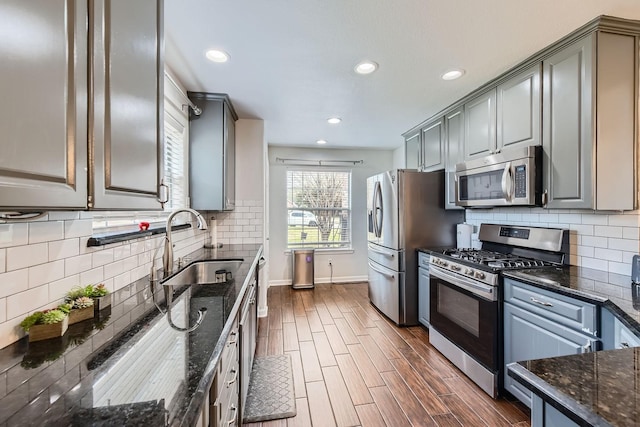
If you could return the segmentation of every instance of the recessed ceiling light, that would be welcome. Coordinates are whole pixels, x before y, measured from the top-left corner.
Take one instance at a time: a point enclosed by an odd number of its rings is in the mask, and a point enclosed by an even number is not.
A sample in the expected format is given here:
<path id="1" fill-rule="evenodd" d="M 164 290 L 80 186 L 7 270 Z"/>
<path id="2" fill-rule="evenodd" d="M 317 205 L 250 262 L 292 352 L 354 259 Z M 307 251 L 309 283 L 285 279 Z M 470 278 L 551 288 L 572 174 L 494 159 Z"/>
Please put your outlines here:
<path id="1" fill-rule="evenodd" d="M 317 140 L 316 143 L 322 145 L 327 143 L 327 141 L 325 140 Z"/>
<path id="2" fill-rule="evenodd" d="M 452 69 L 442 74 L 441 78 L 444 80 L 454 80 L 459 78 L 464 75 L 465 71 L 461 69 Z"/>
<path id="3" fill-rule="evenodd" d="M 326 120 L 330 124 L 337 124 L 341 122 L 341 118 L 337 117 L 332 117 Z"/>
<path id="4" fill-rule="evenodd" d="M 355 68 L 356 73 L 361 74 L 369 74 L 374 72 L 378 68 L 378 64 L 372 61 L 363 61 L 357 64 Z"/>
<path id="5" fill-rule="evenodd" d="M 205 55 L 206 55 L 207 59 L 208 59 L 213 62 L 222 63 L 227 62 L 229 58 L 229 55 L 225 52 L 221 50 L 217 50 L 213 49 L 212 50 L 208 50 Z"/>

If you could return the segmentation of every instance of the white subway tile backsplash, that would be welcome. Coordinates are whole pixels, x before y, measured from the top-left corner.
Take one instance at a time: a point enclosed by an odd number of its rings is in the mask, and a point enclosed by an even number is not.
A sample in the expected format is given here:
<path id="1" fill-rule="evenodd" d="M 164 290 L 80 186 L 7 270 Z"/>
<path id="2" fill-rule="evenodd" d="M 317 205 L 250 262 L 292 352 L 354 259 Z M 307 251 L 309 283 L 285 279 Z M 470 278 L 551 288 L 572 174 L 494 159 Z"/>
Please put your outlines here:
<path id="1" fill-rule="evenodd" d="M 92 269 L 92 254 L 85 254 L 65 259 L 65 275 L 67 276 L 76 274 Z"/>
<path id="2" fill-rule="evenodd" d="M 581 235 L 584 236 L 594 235 L 594 226 L 592 225 L 574 224 L 570 224 L 570 225 L 569 229 L 575 231 Z"/>
<path id="3" fill-rule="evenodd" d="M 590 246 L 603 248 L 607 248 L 608 246 L 608 238 L 604 237 L 588 236 L 583 236 L 581 239 L 581 244 L 585 246 Z"/>
<path id="4" fill-rule="evenodd" d="M 608 216 L 606 215 L 599 215 L 591 213 L 589 214 L 582 214 L 582 224 L 599 225 L 608 225 Z"/>
<path id="5" fill-rule="evenodd" d="M 64 297 L 67 292 L 74 288 L 79 286 L 83 286 L 84 284 L 80 282 L 80 276 L 77 274 L 75 274 L 53 282 L 49 283 L 49 291 L 48 295 L 49 301 L 55 301 L 60 302 Z"/>
<path id="6" fill-rule="evenodd" d="M 37 244 L 13 247 L 7 249 L 6 262 L 6 270 L 10 271 L 45 263 L 48 261 L 48 246 L 46 242 Z"/>
<path id="7" fill-rule="evenodd" d="M 57 261 L 43 264 L 31 267 L 28 270 L 28 284 L 29 288 L 34 288 L 65 277 L 65 260 L 59 260 Z"/>
<path id="8" fill-rule="evenodd" d="M 0 323 L 4 322 L 7 320 L 6 303 L 6 298 L 0 298 Z"/>
<path id="9" fill-rule="evenodd" d="M 594 226 L 594 235 L 597 236 L 609 237 L 618 238 L 622 238 L 623 234 L 622 233 L 622 227 L 612 226 Z"/>
<path id="10" fill-rule="evenodd" d="M 114 291 L 118 290 L 130 284 L 131 282 L 131 278 L 129 270 L 113 278 L 113 283 Z"/>
<path id="11" fill-rule="evenodd" d="M 620 262 L 622 261 L 622 252 L 618 250 L 614 250 L 601 248 L 594 248 L 594 255 L 596 258 L 609 261 Z"/>
<path id="12" fill-rule="evenodd" d="M 68 239 L 60 241 L 50 242 L 48 243 L 49 253 L 49 261 L 57 260 L 75 256 L 79 254 L 79 239 L 75 238 L 73 239 Z"/>
<path id="13" fill-rule="evenodd" d="M 594 257 L 594 247 L 586 246 L 576 246 L 575 251 L 576 255 L 580 256 L 589 257 Z M 571 248 L 571 252 L 574 253 L 574 248 Z"/>
<path id="14" fill-rule="evenodd" d="M 26 268 L 24 269 L 18 270 L 0 274 L 0 297 L 4 297 L 20 292 L 24 291 L 28 289 L 28 269 Z"/>
<path id="15" fill-rule="evenodd" d="M 609 215 L 609 225 L 613 226 L 636 227 L 640 227 L 640 216 L 634 215 L 630 215 L 618 214 L 616 215 Z"/>
<path id="16" fill-rule="evenodd" d="M 2 248 L 4 249 L 0 249 L 0 273 L 2 273 L 6 271 L 6 249 Z"/>
<path id="17" fill-rule="evenodd" d="M 84 237 L 92 235 L 93 228 L 92 219 L 79 219 L 77 220 L 65 221 L 65 238 L 69 238 Z"/>
<path id="18" fill-rule="evenodd" d="M 69 211 L 51 211 L 49 212 L 48 213 L 48 217 L 49 221 L 58 221 L 73 220 L 78 219 L 80 218 L 80 214 L 79 212 Z"/>
<path id="19" fill-rule="evenodd" d="M 640 250 L 640 247 L 638 246 L 639 242 L 634 240 L 626 239 L 608 238 L 608 248 L 626 251 L 637 252 Z"/>
<path id="20" fill-rule="evenodd" d="M 582 222 L 582 215 L 578 214 L 566 213 L 560 213 L 562 214 L 558 214 L 558 222 L 572 224 L 581 224 Z"/>
<path id="21" fill-rule="evenodd" d="M 608 261 L 603 259 L 592 258 L 586 257 L 580 257 L 579 262 L 579 266 L 593 269 L 607 271 L 608 267 Z"/>
<path id="22" fill-rule="evenodd" d="M 112 263 L 110 263 L 104 266 L 104 278 L 109 278 L 114 277 L 124 272 L 124 260 L 120 260 Z"/>
<path id="23" fill-rule="evenodd" d="M 48 304 L 49 302 L 47 288 L 47 284 L 39 287 L 27 290 L 7 297 L 6 301 L 7 307 L 7 318 L 12 319 L 26 314 Z"/>
<path id="24" fill-rule="evenodd" d="M 103 267 L 100 267 L 80 273 L 80 281 L 83 287 L 89 284 L 100 284 L 104 279 L 104 271 Z"/>
<path id="25" fill-rule="evenodd" d="M 28 223 L 20 223 L 18 224 L 0 224 L 0 248 L 5 248 L 15 246 L 25 245 L 28 244 Z"/>
<path id="26" fill-rule="evenodd" d="M 634 227 L 623 227 L 623 238 L 627 239 L 640 240 L 640 228 Z"/>
<path id="27" fill-rule="evenodd" d="M 30 223 L 28 228 L 29 238 L 29 244 L 39 243 L 58 240 L 62 240 L 64 237 L 64 221 L 48 221 L 46 222 L 34 222 Z"/>
<path id="28" fill-rule="evenodd" d="M 629 264 L 621 262 L 609 262 L 608 265 L 608 271 L 611 273 L 615 273 L 627 275 L 631 275 L 631 268 Z"/>
<path id="29" fill-rule="evenodd" d="M 95 252 L 92 255 L 92 266 L 97 267 L 113 262 L 114 258 L 114 249 L 106 249 L 101 251 Z"/>

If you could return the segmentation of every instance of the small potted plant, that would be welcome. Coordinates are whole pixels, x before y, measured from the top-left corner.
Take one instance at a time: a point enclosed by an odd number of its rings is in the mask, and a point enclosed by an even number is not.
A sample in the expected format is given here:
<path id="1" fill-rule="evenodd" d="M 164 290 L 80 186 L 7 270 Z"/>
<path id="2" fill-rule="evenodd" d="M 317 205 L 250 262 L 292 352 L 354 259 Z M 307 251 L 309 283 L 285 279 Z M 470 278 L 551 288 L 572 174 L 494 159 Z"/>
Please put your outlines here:
<path id="1" fill-rule="evenodd" d="M 105 286 L 101 284 L 95 286 L 90 284 L 84 287 L 76 287 L 69 291 L 65 297 L 65 302 L 70 303 L 79 298 L 84 297 L 91 298 L 94 303 L 93 305 L 95 314 L 107 307 L 111 305 L 111 296 Z"/>
<path id="2" fill-rule="evenodd" d="M 63 304 L 58 307 L 59 309 L 68 313 L 69 317 L 69 325 L 71 325 L 94 317 L 94 300 L 89 297 L 82 296 L 75 299 L 70 302 Z"/>
<path id="3" fill-rule="evenodd" d="M 63 336 L 68 328 L 68 315 L 63 311 L 57 308 L 43 311 L 37 311 L 23 319 L 20 325 L 28 334 L 30 342 L 43 340 Z"/>

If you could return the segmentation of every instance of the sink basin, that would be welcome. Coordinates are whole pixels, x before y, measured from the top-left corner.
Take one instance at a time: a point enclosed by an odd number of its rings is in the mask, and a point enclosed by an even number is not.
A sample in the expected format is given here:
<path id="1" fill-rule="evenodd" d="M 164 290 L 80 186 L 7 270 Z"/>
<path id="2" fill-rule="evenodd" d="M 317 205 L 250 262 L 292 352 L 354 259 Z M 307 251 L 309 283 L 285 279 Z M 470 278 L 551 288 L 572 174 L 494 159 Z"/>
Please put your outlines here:
<path id="1" fill-rule="evenodd" d="M 216 271 L 221 270 L 225 270 L 232 273 L 232 277 L 236 277 L 236 272 L 242 263 L 244 259 L 230 259 L 226 260 L 204 261 L 198 261 L 191 264 L 186 267 L 178 273 L 160 281 L 161 284 L 169 286 L 177 286 L 199 284 L 217 284 L 216 279 Z"/>

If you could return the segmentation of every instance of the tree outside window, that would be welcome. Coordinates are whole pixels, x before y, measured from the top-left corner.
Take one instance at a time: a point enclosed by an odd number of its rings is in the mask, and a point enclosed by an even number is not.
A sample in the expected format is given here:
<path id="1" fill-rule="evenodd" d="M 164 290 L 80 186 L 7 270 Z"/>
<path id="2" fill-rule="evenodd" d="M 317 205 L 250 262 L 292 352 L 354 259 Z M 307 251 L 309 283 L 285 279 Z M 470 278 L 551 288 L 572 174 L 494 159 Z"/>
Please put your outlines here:
<path id="1" fill-rule="evenodd" d="M 350 204 L 351 172 L 339 171 L 309 170 L 287 170 L 288 248 L 351 248 L 351 215 Z"/>

